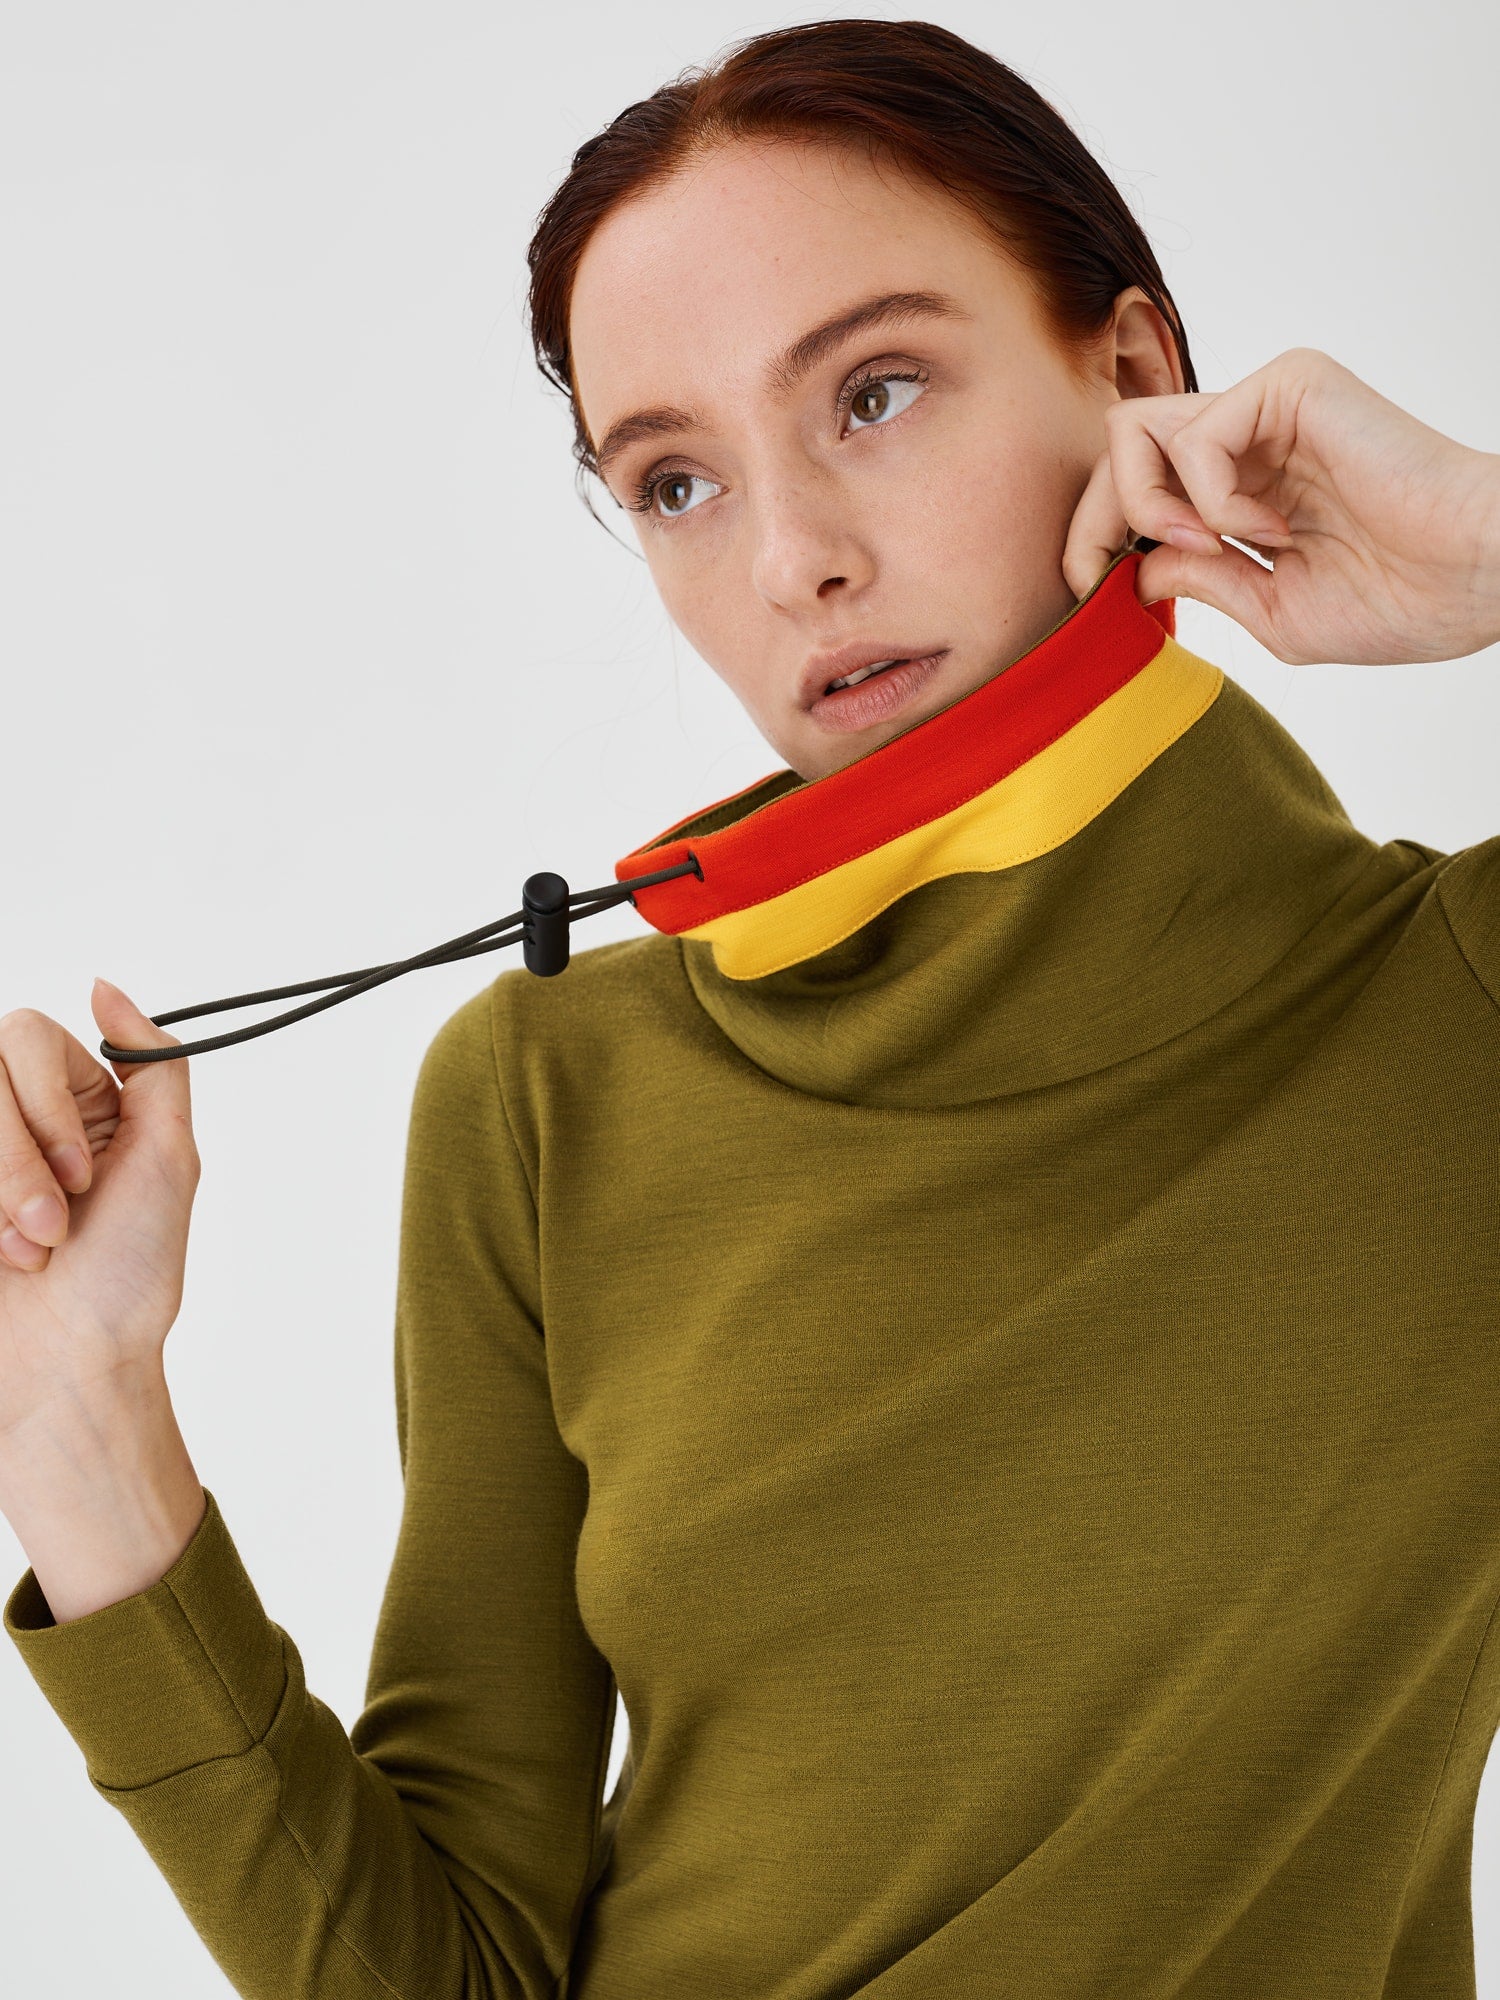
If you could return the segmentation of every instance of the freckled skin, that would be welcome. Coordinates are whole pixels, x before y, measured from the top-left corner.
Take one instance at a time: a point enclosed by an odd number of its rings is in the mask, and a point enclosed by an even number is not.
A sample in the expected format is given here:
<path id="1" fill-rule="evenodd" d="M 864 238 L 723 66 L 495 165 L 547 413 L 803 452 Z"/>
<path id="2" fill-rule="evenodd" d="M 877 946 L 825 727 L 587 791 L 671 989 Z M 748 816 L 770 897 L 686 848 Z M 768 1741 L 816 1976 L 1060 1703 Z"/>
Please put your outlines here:
<path id="1" fill-rule="evenodd" d="M 716 148 L 610 214 L 589 239 L 576 276 L 570 319 L 575 381 L 594 443 L 624 414 L 666 404 L 700 413 L 702 428 L 634 443 L 609 469 L 610 492 L 628 506 L 640 478 L 659 468 L 686 482 L 631 518 L 668 615 L 704 661 L 724 680 L 781 759 L 808 780 L 840 768 L 970 691 L 1037 642 L 1076 602 L 1060 567 L 1070 518 L 1105 443 L 1105 409 L 1124 395 L 1181 393 L 1184 381 L 1166 320 L 1135 286 L 1117 296 L 1113 317 L 1077 373 L 1042 316 L 1028 281 L 992 235 L 950 197 L 898 169 L 824 142 L 736 142 Z M 949 648 L 940 668 L 894 716 L 851 734 L 831 734 L 807 713 L 800 679 L 812 654 L 864 640 Z M 854 335 L 783 397 L 764 386 L 768 359 L 840 309 L 879 292 L 946 292 L 972 317 L 872 327 Z M 890 382 L 890 415 L 853 426 L 839 393 L 869 363 L 926 373 L 920 390 Z"/>

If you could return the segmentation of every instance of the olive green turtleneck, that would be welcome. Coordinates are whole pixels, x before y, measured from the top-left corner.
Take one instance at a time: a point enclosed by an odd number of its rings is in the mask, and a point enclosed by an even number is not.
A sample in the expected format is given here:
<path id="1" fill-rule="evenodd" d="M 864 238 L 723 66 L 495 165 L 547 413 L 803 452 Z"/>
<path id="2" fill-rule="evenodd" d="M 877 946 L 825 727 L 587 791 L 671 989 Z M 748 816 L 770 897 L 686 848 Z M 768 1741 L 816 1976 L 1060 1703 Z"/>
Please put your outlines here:
<path id="1" fill-rule="evenodd" d="M 263 1610 L 215 1502 L 179 1563 L 152 1589 L 57 1628 L 29 1570 L 5 1606 L 6 1629 L 86 1760 L 90 1781 L 135 1829 L 240 1993 L 325 2000 L 543 2000 L 1454 2000 L 1473 1991 L 1469 1865 L 1474 1799 L 1500 1712 L 1500 1238 L 1500 836 L 1456 855 L 1359 834 L 1292 737 L 1227 676 L 1214 699 L 1074 834 L 1022 863 L 924 880 L 829 948 L 762 977 L 729 977 L 704 937 L 653 934 L 580 952 L 560 979 L 509 969 L 452 1014 L 426 1054 L 413 1106 L 396 1309 L 396 1406 L 407 1501 L 360 1716 L 350 1732 L 305 1686 L 296 1644 Z M 631 1723 L 621 1785 L 601 1800 L 618 1687 Z"/>

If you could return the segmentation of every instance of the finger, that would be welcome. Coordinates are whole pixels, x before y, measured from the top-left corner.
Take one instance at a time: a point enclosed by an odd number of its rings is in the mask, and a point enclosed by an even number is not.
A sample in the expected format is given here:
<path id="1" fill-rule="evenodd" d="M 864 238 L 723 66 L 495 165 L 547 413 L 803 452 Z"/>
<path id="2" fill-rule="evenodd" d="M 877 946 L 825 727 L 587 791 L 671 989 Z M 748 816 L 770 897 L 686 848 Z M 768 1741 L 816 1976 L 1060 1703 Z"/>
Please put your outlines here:
<path id="1" fill-rule="evenodd" d="M 1140 534 L 1174 546 L 1215 557 L 1221 546 L 1218 535 L 1186 492 L 1173 458 L 1176 439 L 1215 398 L 1211 394 L 1179 397 L 1140 397 L 1112 404 L 1105 417 L 1116 488 L 1130 523 Z"/>
<path id="2" fill-rule="evenodd" d="M 192 1127 L 188 1057 L 159 1062 L 111 1063 L 122 1078 L 120 1086 L 120 1129 L 150 1145 L 164 1157 L 197 1159 Z M 90 1004 L 105 1040 L 122 1049 L 182 1046 L 180 1040 L 155 1024 L 119 988 L 103 978 L 95 978 Z"/>
<path id="3" fill-rule="evenodd" d="M 12 1223 L 0 1216 L 0 1267 L 32 1272 L 44 1269 L 50 1260 L 50 1247 L 39 1246 L 21 1233 Z"/>
<path id="4" fill-rule="evenodd" d="M 1170 460 L 1202 523 L 1214 533 L 1282 548 L 1292 546 L 1288 519 L 1268 501 L 1249 490 L 1243 462 L 1253 451 L 1260 482 L 1284 469 L 1295 440 L 1295 426 L 1286 422 L 1274 391 L 1274 376 L 1262 370 L 1221 393 L 1170 436 L 1165 446 Z"/>
<path id="5" fill-rule="evenodd" d="M 87 1190 L 92 1178 L 93 1150 L 90 1130 L 108 1124 L 119 1096 L 113 1080 L 77 1039 L 59 1023 L 34 1009 L 17 1009 L 0 1021 L 0 1073 L 5 1076 L 21 1115 L 61 1186 L 73 1194 Z"/>
<path id="6" fill-rule="evenodd" d="M 1112 479 L 1109 451 L 1100 453 L 1072 516 L 1062 560 L 1063 573 L 1069 587 L 1081 599 L 1089 592 L 1123 545 L 1130 530 Z"/>
<path id="7" fill-rule="evenodd" d="M 1136 577 L 1137 596 L 1144 605 L 1165 598 L 1190 598 L 1208 605 L 1235 620 L 1271 651 L 1275 578 L 1254 559 L 1228 544 L 1221 543 L 1217 557 L 1164 545 L 1148 552 L 1143 558 Z"/>
<path id="8" fill-rule="evenodd" d="M 55 1021 L 33 1009 L 17 1009 L 0 1021 L 0 1220 L 34 1245 L 53 1246 L 65 1238 L 69 1212 L 66 1192 L 83 1192 L 92 1179 L 92 1153 L 74 1087 L 81 1082 L 86 1088 L 89 1070 L 104 1076 L 80 1044 Z"/>
<path id="9" fill-rule="evenodd" d="M 61 1242 L 66 1232 L 68 1213 L 67 1199 L 20 1111 L 6 1073 L 0 1072 L 0 1241 L 11 1263 L 34 1269 L 46 1262 L 46 1248 Z"/>

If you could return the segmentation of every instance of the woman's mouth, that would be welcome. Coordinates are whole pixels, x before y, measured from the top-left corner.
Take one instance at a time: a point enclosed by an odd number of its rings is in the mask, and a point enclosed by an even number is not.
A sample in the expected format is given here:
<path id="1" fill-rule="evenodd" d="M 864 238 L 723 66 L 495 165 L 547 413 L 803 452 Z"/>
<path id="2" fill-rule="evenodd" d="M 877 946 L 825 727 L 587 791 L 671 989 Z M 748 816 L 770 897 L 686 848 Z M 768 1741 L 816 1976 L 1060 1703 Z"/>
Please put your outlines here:
<path id="1" fill-rule="evenodd" d="M 885 720 L 901 709 L 930 678 L 947 655 L 947 648 L 919 659 L 902 659 L 862 669 L 831 687 L 812 703 L 808 712 L 823 727 L 841 732 L 856 731 Z"/>

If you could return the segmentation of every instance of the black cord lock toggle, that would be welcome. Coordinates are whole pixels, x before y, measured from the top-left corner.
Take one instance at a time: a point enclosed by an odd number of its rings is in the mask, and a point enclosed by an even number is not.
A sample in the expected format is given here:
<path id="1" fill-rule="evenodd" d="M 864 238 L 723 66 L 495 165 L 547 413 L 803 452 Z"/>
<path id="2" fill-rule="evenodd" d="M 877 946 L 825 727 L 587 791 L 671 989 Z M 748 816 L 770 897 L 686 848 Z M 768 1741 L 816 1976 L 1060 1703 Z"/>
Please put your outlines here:
<path id="1" fill-rule="evenodd" d="M 522 904 L 524 925 L 523 958 L 528 969 L 542 976 L 556 975 L 567 968 L 570 956 L 568 886 L 564 877 L 552 872 L 544 871 L 529 876 L 522 887 Z"/>
<path id="2" fill-rule="evenodd" d="M 328 1008 L 412 970 L 469 957 L 521 942 L 525 967 L 540 976 L 551 976 L 566 970 L 570 960 L 570 926 L 573 921 L 633 899 L 633 890 L 689 873 L 703 879 L 702 865 L 691 852 L 686 860 L 671 867 L 591 890 L 570 892 L 565 878 L 551 871 L 540 871 L 525 879 L 521 910 L 401 961 L 231 997 L 148 1017 L 158 1026 L 315 992 L 326 995 L 263 1022 L 229 1033 L 168 1047 L 130 1050 L 101 1039 L 99 1053 L 114 1063 L 162 1061 L 187 1057 L 253 1039 Z"/>

